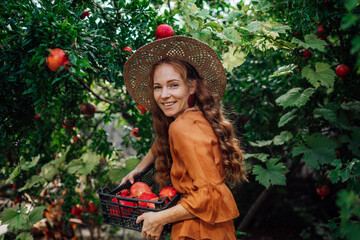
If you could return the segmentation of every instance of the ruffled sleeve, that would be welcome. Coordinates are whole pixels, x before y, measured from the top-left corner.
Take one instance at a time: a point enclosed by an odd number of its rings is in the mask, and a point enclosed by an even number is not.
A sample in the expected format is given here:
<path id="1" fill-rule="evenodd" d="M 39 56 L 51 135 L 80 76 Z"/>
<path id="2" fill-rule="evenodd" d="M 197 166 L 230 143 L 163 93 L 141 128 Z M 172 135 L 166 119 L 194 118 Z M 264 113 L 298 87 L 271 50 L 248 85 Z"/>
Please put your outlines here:
<path id="1" fill-rule="evenodd" d="M 205 121 L 190 119 L 184 117 L 173 122 L 170 127 L 169 132 L 171 152 L 173 159 L 172 174 L 179 181 L 173 181 L 174 187 L 179 189 L 183 193 L 183 197 L 180 202 L 184 208 L 197 217 L 206 222 L 211 224 L 223 222 L 236 218 L 239 214 L 236 203 L 230 190 L 224 182 L 223 175 L 223 170 L 221 162 L 221 156 L 216 135 L 214 133 L 209 123 Z"/>

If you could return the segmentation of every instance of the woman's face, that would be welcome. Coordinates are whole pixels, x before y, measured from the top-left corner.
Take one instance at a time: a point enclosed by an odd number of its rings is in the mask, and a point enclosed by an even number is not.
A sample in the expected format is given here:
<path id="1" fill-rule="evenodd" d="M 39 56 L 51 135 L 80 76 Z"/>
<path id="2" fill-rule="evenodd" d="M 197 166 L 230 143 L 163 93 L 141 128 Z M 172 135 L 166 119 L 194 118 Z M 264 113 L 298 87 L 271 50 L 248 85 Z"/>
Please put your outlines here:
<path id="1" fill-rule="evenodd" d="M 157 104 L 167 117 L 173 117 L 175 118 L 182 114 L 188 107 L 188 98 L 190 94 L 194 93 L 194 89 L 188 86 L 185 81 L 181 76 L 179 72 L 171 65 L 166 63 L 164 63 L 156 67 L 154 74 L 154 85 L 153 83 L 154 98 Z"/>

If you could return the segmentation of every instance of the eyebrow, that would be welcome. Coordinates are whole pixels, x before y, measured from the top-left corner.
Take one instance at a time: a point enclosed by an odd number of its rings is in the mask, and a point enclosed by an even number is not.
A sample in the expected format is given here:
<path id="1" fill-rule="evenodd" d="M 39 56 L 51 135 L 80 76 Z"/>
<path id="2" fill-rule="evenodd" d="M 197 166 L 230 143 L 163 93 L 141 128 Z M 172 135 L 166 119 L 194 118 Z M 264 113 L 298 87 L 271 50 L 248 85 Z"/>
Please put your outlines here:
<path id="1" fill-rule="evenodd" d="M 179 82 L 182 80 L 176 79 L 170 79 L 172 80 L 168 80 L 166 83 L 168 84 L 174 82 Z M 158 83 L 154 82 L 154 86 L 156 84 L 161 85 Z"/>

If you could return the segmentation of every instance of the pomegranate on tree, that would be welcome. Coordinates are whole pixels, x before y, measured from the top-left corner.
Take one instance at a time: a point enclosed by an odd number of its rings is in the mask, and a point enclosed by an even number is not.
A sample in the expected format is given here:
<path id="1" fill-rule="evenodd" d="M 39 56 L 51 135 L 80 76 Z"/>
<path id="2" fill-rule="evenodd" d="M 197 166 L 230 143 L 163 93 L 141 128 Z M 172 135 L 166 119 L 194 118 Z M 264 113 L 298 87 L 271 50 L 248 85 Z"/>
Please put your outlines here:
<path id="1" fill-rule="evenodd" d="M 127 56 L 128 54 L 128 56 L 132 54 L 132 49 L 128 46 L 124 47 L 122 50 L 124 53 L 125 51 Z"/>
<path id="2" fill-rule="evenodd" d="M 322 40 L 325 40 L 326 38 L 325 30 L 323 25 L 321 24 L 317 26 L 319 27 L 318 28 L 316 34 L 318 37 L 319 38 Z"/>
<path id="3" fill-rule="evenodd" d="M 301 33 L 297 31 L 294 33 L 295 38 L 296 37 L 301 37 Z"/>
<path id="4" fill-rule="evenodd" d="M 318 195 L 321 196 L 321 199 L 324 199 L 325 196 L 329 195 L 330 191 L 330 189 L 327 185 L 323 185 L 319 187 L 316 190 Z"/>
<path id="5" fill-rule="evenodd" d="M 75 121 L 71 119 L 65 119 L 62 125 L 63 128 L 68 130 L 69 131 L 75 130 Z"/>
<path id="6" fill-rule="evenodd" d="M 87 206 L 86 210 L 88 211 L 86 212 L 97 214 L 97 209 L 93 201 L 90 201 Z"/>
<path id="7" fill-rule="evenodd" d="M 78 217 L 80 220 L 81 218 L 81 214 L 83 210 L 81 206 L 78 204 L 77 204 L 73 206 L 71 210 L 71 214 Z"/>
<path id="8" fill-rule="evenodd" d="M 139 130 L 136 126 L 135 128 L 133 128 L 131 132 L 132 136 L 137 137 L 138 133 L 139 135 Z"/>
<path id="9" fill-rule="evenodd" d="M 22 200 L 21 197 L 18 197 L 14 199 L 13 203 L 16 205 L 17 203 L 21 203 Z"/>
<path id="10" fill-rule="evenodd" d="M 70 63 L 70 61 L 63 50 L 59 48 L 54 48 L 56 49 L 50 49 L 50 53 L 46 58 L 46 63 L 50 70 L 54 72 L 57 72 L 60 66 L 69 65 Z"/>
<path id="11" fill-rule="evenodd" d="M 337 66 L 335 71 L 336 75 L 342 78 L 342 80 L 344 80 L 348 74 L 349 71 L 351 70 L 349 66 L 348 68 L 348 66 L 344 64 L 341 64 Z"/>
<path id="12" fill-rule="evenodd" d="M 147 111 L 145 108 L 140 105 L 137 105 L 138 110 L 142 113 L 143 116 Z"/>
<path id="13" fill-rule="evenodd" d="M 174 36 L 174 31 L 172 27 L 166 24 L 162 24 L 160 25 L 156 28 L 155 33 L 157 39 L 160 39 L 172 36 Z"/>
<path id="14" fill-rule="evenodd" d="M 309 60 L 312 56 L 312 54 L 311 50 L 307 49 L 302 49 L 303 55 L 302 55 L 304 59 L 304 61 L 305 61 Z"/>
<path id="15" fill-rule="evenodd" d="M 94 114 L 96 109 L 96 105 L 95 104 L 90 102 L 91 103 L 82 103 L 80 107 L 80 111 L 84 114 L 87 115 L 88 118 L 91 118 Z"/>
<path id="16" fill-rule="evenodd" d="M 80 19 L 83 19 L 87 16 L 89 16 L 91 12 L 89 11 L 84 11 L 80 17 Z"/>

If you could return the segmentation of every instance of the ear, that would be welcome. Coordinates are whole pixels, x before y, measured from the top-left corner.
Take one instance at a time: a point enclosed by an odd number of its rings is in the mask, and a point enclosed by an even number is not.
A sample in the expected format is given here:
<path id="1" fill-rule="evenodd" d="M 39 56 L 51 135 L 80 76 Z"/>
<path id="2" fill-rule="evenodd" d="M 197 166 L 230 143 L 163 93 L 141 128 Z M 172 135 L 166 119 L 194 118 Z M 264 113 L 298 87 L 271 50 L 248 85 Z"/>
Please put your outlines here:
<path id="1" fill-rule="evenodd" d="M 197 85 L 197 81 L 196 80 L 192 81 L 192 82 L 190 86 L 190 92 L 191 94 L 195 94 Z"/>

